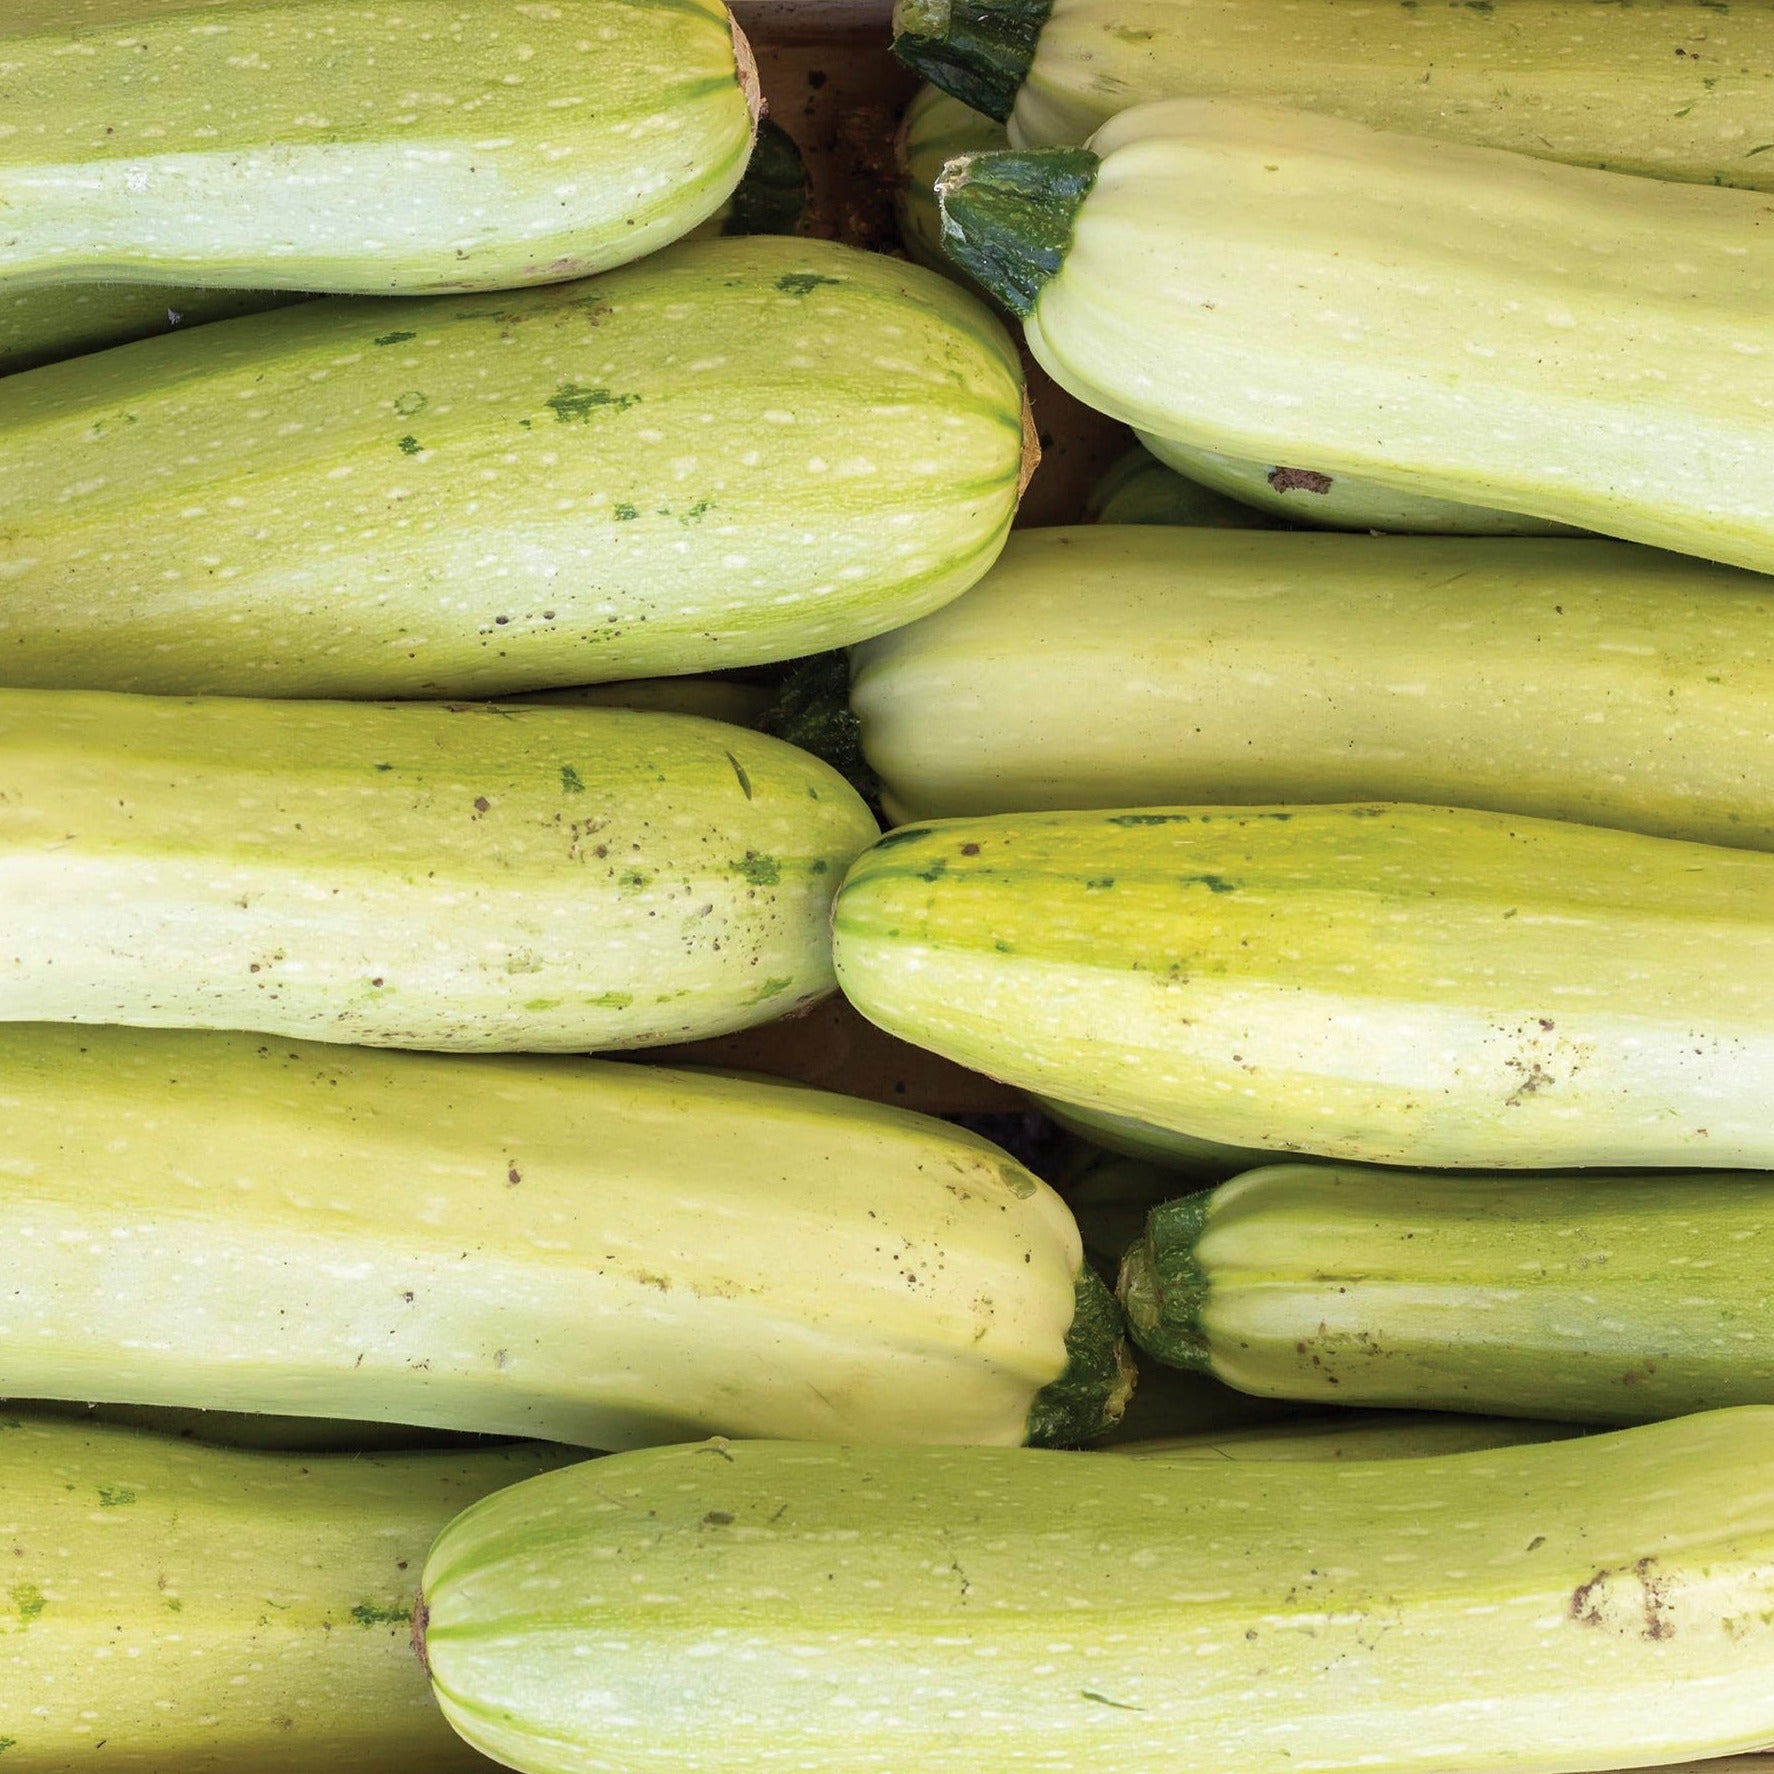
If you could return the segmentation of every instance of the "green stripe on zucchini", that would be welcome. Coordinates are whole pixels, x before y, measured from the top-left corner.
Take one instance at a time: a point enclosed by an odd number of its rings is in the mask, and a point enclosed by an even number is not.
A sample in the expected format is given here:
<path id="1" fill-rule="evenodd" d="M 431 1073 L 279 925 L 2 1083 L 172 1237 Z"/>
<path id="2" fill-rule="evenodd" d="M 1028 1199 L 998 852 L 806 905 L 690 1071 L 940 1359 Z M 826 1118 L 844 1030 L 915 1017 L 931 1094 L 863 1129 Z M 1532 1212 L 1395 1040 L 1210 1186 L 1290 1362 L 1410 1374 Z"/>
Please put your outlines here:
<path id="1" fill-rule="evenodd" d="M 1774 1740 L 1774 1411 L 1747 1408 L 1579 1440 L 1423 1459 L 1356 1462 L 1141 1461 L 1028 1450 L 820 1448 L 774 1443 L 709 1443 L 619 1456 L 527 1482 L 467 1511 L 441 1535 L 424 1570 L 423 1641 L 440 1704 L 471 1743 L 532 1774 L 903 1770 L 937 1774 L 1048 1763 L 1086 1774 L 1281 1774 L 1306 1760 L 1327 1774 L 1401 1774 L 1422 1768 L 1578 1770 L 1735 1752 Z"/>
<path id="2" fill-rule="evenodd" d="M 854 864 L 834 910 L 839 985 L 862 1012 L 887 1030 L 1016 1086 L 1227 1144 L 1372 1162 L 1507 1170 L 1586 1166 L 1774 1168 L 1774 856 L 1514 816 L 1416 806 L 1364 804 L 1009 815 L 908 827 L 887 836 Z"/>
<path id="3" fill-rule="evenodd" d="M 10 1274 L 1 1318 L 8 1388 L 43 1397 L 334 1416 L 623 1448 L 705 1434 L 884 1441 L 1088 1440 L 1119 1416 L 1130 1378 L 1117 1308 L 1083 1264 L 1078 1230 L 1062 1200 L 993 1144 L 942 1122 L 805 1088 L 592 1060 L 398 1054 L 236 1035 L 0 1026 L 0 1146 L 31 1185 L 0 1200 L 0 1247 L 33 1253 Z"/>
<path id="4" fill-rule="evenodd" d="M 1121 1293 L 1140 1346 L 1159 1359 L 1205 1370 L 1250 1393 L 1312 1402 L 1503 1413 L 1602 1422 L 1634 1422 L 1735 1404 L 1774 1403 L 1769 1249 L 1774 1246 L 1774 1194 L 1765 1175 L 1463 1177 L 1319 1166 L 1273 1166 L 1155 1210 L 1122 1264 Z"/>
<path id="5" fill-rule="evenodd" d="M 0 482 L 0 527 L 8 536 L 0 633 L 0 682 L 57 687 L 291 696 L 472 696 L 768 662 L 846 644 L 926 613 L 965 589 L 993 559 L 1014 514 L 1023 459 L 1020 367 L 1008 337 L 981 305 L 932 272 L 827 243 L 764 237 L 695 241 L 593 281 L 485 296 L 402 302 L 332 299 L 152 340 L 9 379 L 0 402 L 0 446 L 14 467 Z"/>
<path id="6" fill-rule="evenodd" d="M 198 8 L 155 0 L 88 0 L 75 17 L 47 0 L 13 0 L 0 33 L 9 129 L 0 140 L 0 184 L 8 192 L 7 231 L 0 239 L 0 289 L 122 279 L 181 286 L 387 293 L 498 289 L 587 275 L 666 246 L 720 208 L 745 169 L 761 104 L 752 56 L 720 0 L 573 0 L 518 12 L 465 10 L 456 0 L 405 0 L 397 11 L 366 9 L 347 0 L 215 0 Z"/>

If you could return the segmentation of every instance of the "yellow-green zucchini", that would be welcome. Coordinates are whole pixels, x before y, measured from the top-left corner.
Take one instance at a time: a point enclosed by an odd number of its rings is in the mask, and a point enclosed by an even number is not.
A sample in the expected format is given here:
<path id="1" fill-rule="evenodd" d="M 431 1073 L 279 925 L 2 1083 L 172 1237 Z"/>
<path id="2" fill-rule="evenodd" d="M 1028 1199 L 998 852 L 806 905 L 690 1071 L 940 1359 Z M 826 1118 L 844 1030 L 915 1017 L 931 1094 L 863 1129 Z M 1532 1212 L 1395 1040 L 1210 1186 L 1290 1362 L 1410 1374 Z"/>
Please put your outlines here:
<path id="1" fill-rule="evenodd" d="M 8 926 L 0 966 L 0 1019 L 251 1029 L 379 1046 L 578 1051 L 694 1039 L 765 1021 L 823 998 L 831 988 L 827 909 L 845 866 L 877 832 L 866 807 L 837 773 L 781 741 L 696 717 L 606 709 L 485 705 L 303 703 L 0 690 L 0 888 Z"/>
<path id="2" fill-rule="evenodd" d="M 771 687 L 732 679 L 704 676 L 690 676 L 633 680 L 530 693 L 514 700 L 522 705 L 591 706 L 694 715 L 757 729 L 773 699 Z"/>
<path id="3" fill-rule="evenodd" d="M 1007 123 L 1016 146 L 1081 143 L 1114 114 L 1149 100 L 1173 97 L 1229 97 L 1293 107 L 1402 131 L 1667 179 L 1771 189 L 1774 175 L 1763 155 L 1774 74 L 1774 13 L 1765 4 L 1702 0 L 1467 0 L 1462 4 L 1413 0 L 1290 0 L 1284 14 L 1261 0 L 899 0 L 895 49 L 911 65 Z"/>
<path id="4" fill-rule="evenodd" d="M 1774 850 L 1774 601 L 1765 578 L 1603 540 L 1409 538 L 1101 526 L 1019 531 L 984 581 L 945 610 L 852 650 L 850 698 L 865 755 L 896 818 L 1192 802 L 1291 804 L 1376 799 L 1485 808 Z"/>
<path id="5" fill-rule="evenodd" d="M 720 0 L 571 0 L 487 11 L 448 0 L 406 0 L 394 11 L 328 0 L 9 0 L 0 35 L 6 102 L 0 169 L 8 225 L 0 237 L 0 289 L 124 278 L 172 285 L 371 293 L 501 289 L 586 275 L 643 255 L 686 233 L 719 207 L 744 172 L 761 103 L 753 58 Z"/>
<path id="6" fill-rule="evenodd" d="M 454 1735 L 436 1710 L 410 1647 L 409 1617 L 427 1550 L 442 1528 L 467 1505 L 571 1458 L 560 1450 L 523 1446 L 408 1454 L 296 1455 L 226 1450 L 122 1430 L 0 1412 L 0 1764 L 13 1774 L 57 1774 L 87 1766 L 127 1774 L 393 1774 L 394 1769 L 458 1773 L 490 1767 Z"/>
<path id="7" fill-rule="evenodd" d="M 1492 813 L 1398 805 L 1198 809 L 1010 815 L 903 828 L 862 854 L 838 896 L 834 916 L 837 979 L 855 1006 L 883 1028 L 1014 1085 L 1236 1146 L 1429 1167 L 1540 1169 L 1590 1166 L 1774 1168 L 1774 855 Z"/>
<path id="8" fill-rule="evenodd" d="M 443 1532 L 425 1566 L 418 1635 L 444 1711 L 471 1743 L 528 1774 L 755 1774 L 790 1766 L 803 1774 L 1060 1766 L 1078 1774 L 1399 1774 L 1430 1769 L 1555 1774 L 1749 1750 L 1774 1740 L 1774 1411 L 1747 1407 L 1591 1438 L 1417 1460 L 1284 1462 L 1136 1461 L 1032 1450 L 816 1448 L 775 1443 L 705 1444 L 623 1455 L 531 1480 L 469 1509 Z"/>
<path id="9" fill-rule="evenodd" d="M 308 297 L 284 291 L 206 289 L 174 285 L 107 280 L 101 283 L 34 285 L 0 291 L 0 376 L 176 329 L 292 304 Z M 715 215 L 692 231 L 694 238 L 709 234 L 795 233 L 803 218 L 807 199 L 805 164 L 793 139 L 769 118 L 759 121 L 756 143 L 740 183 Z"/>
<path id="10" fill-rule="evenodd" d="M 329 299 L 156 338 L 6 379 L 0 393 L 0 682 L 58 687 L 283 696 L 474 696 L 758 663 L 844 645 L 926 613 L 965 589 L 991 563 L 1014 515 L 1024 455 L 1020 366 L 1007 335 L 979 303 L 933 272 L 829 243 L 760 236 L 690 242 L 595 280 L 504 294 L 409 301 Z"/>
<path id="11" fill-rule="evenodd" d="M 0 1415 L 54 1416 L 93 1426 L 129 1428 L 198 1444 L 250 1450 L 295 1453 L 397 1452 L 457 1445 L 475 1446 L 493 1439 L 476 1433 L 390 1422 L 285 1415 L 254 1410 L 229 1411 L 186 1407 L 81 1402 L 67 1399 L 0 1398 Z"/>
<path id="12" fill-rule="evenodd" d="M 1159 461 L 1207 489 L 1290 522 L 1319 528 L 1456 536 L 1573 534 L 1570 526 L 1509 511 L 1403 491 L 1354 475 L 1333 475 L 1284 463 L 1250 461 L 1142 432 L 1141 443 Z"/>
<path id="13" fill-rule="evenodd" d="M 1144 447 L 1137 444 L 1111 466 L 1089 491 L 1085 514 L 1090 521 L 1106 524 L 1186 525 L 1204 527 L 1275 528 L 1275 519 L 1252 505 L 1227 496 L 1167 465 Z"/>
<path id="14" fill-rule="evenodd" d="M 1586 1432 L 1574 1425 L 1560 1425 L 1540 1420 L 1395 1410 L 1339 1410 L 1326 1414 L 1122 1444 L 1106 1451 L 1130 1458 L 1253 1461 L 1362 1461 L 1429 1457 L 1572 1438 Z"/>
<path id="15" fill-rule="evenodd" d="M 1764 1175 L 1458 1177 L 1322 1166 L 1275 1165 L 1155 1209 L 1121 1265 L 1121 1293 L 1136 1339 L 1155 1358 L 1206 1371 L 1247 1392 L 1313 1402 L 1498 1413 L 1603 1422 L 1640 1421 L 1733 1404 L 1774 1403 L 1774 1178 Z"/>
<path id="16" fill-rule="evenodd" d="M 1078 1231 L 1061 1198 L 989 1142 L 931 1119 L 809 1089 L 595 1060 L 392 1054 L 232 1035 L 17 1026 L 0 1030 L 0 1146 L 19 1184 L 0 1196 L 0 1247 L 18 1252 L 0 1299 L 8 1386 L 31 1395 L 380 1420 L 617 1448 L 700 1435 L 1003 1443 L 1086 1440 L 1118 1415 L 1130 1381 L 1113 1301 L 1082 1261 Z"/>
<path id="17" fill-rule="evenodd" d="M 1101 127 L 1089 147 L 1013 150 L 952 160 L 941 181 L 946 249 L 1022 318 L 1034 357 L 1070 393 L 1141 432 L 1234 456 L 1373 480 L 1409 493 L 1492 506 L 1765 571 L 1774 567 L 1774 450 L 1765 414 L 1774 407 L 1774 228 L 1764 195 L 1606 173 L 1230 101 L 1183 99 L 1138 106 Z"/>

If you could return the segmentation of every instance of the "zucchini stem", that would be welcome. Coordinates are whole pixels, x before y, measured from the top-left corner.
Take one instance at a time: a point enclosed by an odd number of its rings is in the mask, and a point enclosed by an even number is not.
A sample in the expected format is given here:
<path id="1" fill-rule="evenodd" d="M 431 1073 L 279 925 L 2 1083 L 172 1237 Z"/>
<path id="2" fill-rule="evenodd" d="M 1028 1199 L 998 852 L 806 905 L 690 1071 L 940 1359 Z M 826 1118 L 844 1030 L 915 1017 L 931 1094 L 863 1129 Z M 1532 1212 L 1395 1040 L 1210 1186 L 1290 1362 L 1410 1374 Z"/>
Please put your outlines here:
<path id="1" fill-rule="evenodd" d="M 1091 150 L 1077 146 L 1029 150 L 1006 150 L 960 155 L 946 163 L 935 184 L 942 215 L 942 245 L 949 256 L 1020 319 L 1032 313 L 1041 290 L 1060 269 L 1069 250 L 1077 212 L 1095 183 L 1100 160 Z"/>
<path id="2" fill-rule="evenodd" d="M 849 705 L 849 668 L 847 656 L 841 649 L 807 658 L 783 681 L 759 726 L 767 735 L 787 741 L 830 765 L 846 778 L 879 818 L 880 782 L 864 755 L 860 722 Z"/>
<path id="3" fill-rule="evenodd" d="M 1148 1217 L 1145 1234 L 1124 1253 L 1116 1289 L 1131 1335 L 1140 1350 L 1169 1365 L 1200 1372 L 1211 1372 L 1209 1349 L 1200 1322 L 1209 1287 L 1197 1256 L 1197 1248 L 1215 1191 L 1204 1191 L 1156 1207 Z"/>
<path id="4" fill-rule="evenodd" d="M 965 104 L 1001 122 L 1009 119 L 1019 90 L 1033 61 L 1037 41 L 1050 13 L 1052 0 L 898 0 L 894 14 L 894 54 L 915 72 Z"/>
<path id="5" fill-rule="evenodd" d="M 1125 1343 L 1122 1313 L 1106 1286 L 1086 1262 L 1077 1278 L 1075 1315 L 1066 1337 L 1067 1363 L 1061 1374 L 1037 1395 L 1029 1415 L 1026 1438 L 1029 1445 L 1041 1447 L 1074 1447 L 1103 1435 L 1118 1423 L 1132 1394 L 1137 1374 Z"/>

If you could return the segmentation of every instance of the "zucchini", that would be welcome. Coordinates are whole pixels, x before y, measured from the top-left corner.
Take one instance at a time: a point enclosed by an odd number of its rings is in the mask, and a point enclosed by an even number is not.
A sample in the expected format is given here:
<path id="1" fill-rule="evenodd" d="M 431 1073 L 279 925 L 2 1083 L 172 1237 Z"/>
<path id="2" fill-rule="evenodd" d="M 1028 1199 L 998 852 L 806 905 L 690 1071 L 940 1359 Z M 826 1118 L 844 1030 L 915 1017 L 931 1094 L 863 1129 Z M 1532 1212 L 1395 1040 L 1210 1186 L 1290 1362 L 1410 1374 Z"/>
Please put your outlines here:
<path id="1" fill-rule="evenodd" d="M 834 907 L 836 974 L 849 1000 L 879 1026 L 1013 1085 L 1235 1146 L 1428 1167 L 1774 1167 L 1774 855 L 1489 813 L 1410 805 L 1018 814 L 901 829 L 855 862 Z"/>
<path id="2" fill-rule="evenodd" d="M 1428 1457 L 1573 1438 L 1586 1432 L 1580 1428 L 1538 1420 L 1391 1410 L 1339 1410 L 1319 1416 L 1237 1426 L 1224 1430 L 1126 1443 L 1106 1451 L 1139 1459 L 1326 1461 L 1381 1460 Z"/>
<path id="3" fill-rule="evenodd" d="M 955 262 L 943 251 L 936 181 L 947 161 L 962 153 L 1000 149 L 1009 145 L 1002 125 L 959 102 L 938 88 L 928 84 L 921 87 L 909 103 L 895 141 L 896 175 L 894 198 L 900 245 L 913 260 L 953 278 L 958 274 Z"/>
<path id="4" fill-rule="evenodd" d="M 470 1508 L 442 1533 L 425 1565 L 418 1634 L 444 1712 L 472 1744 L 531 1774 L 797 1770 L 804 1774 L 1054 1766 L 1079 1774 L 1248 1774 L 1594 1769 L 1748 1750 L 1774 1739 L 1774 1411 L 1747 1407 L 1584 1439 L 1417 1460 L 1364 1462 L 1152 1462 L 1026 1450 L 845 1448 L 720 1442 L 626 1454 L 533 1479 Z"/>
<path id="5" fill-rule="evenodd" d="M 1254 1148 L 1230 1146 L 1141 1121 L 1037 1094 L 1032 1099 L 1044 1113 L 1061 1127 L 1111 1152 L 1156 1167 L 1171 1175 L 1185 1174 L 1208 1180 L 1229 1177 L 1265 1161 L 1268 1155 Z"/>
<path id="6" fill-rule="evenodd" d="M 1145 433 L 1140 443 L 1163 464 L 1219 494 L 1292 522 L 1313 527 L 1391 533 L 1467 536 L 1504 535 L 1569 535 L 1577 533 L 1569 526 L 1508 511 L 1401 491 L 1355 476 L 1330 474 L 1278 463 L 1245 460 Z"/>
<path id="7" fill-rule="evenodd" d="M 508 15 L 465 13 L 457 0 L 404 0 L 396 14 L 339 0 L 85 0 L 72 18 L 65 0 L 10 0 L 0 38 L 8 128 L 0 146 L 8 225 L 0 240 L 0 289 L 124 278 L 171 285 L 374 293 L 498 289 L 587 275 L 663 247 L 716 211 L 745 169 L 761 101 L 753 58 L 720 0 L 561 0 Z"/>
<path id="8" fill-rule="evenodd" d="M 1767 7 L 1710 0 L 1484 0 L 1484 4 L 1371 6 L 1348 0 L 1291 0 L 1282 27 L 1266 0 L 898 0 L 895 49 L 904 61 L 1007 123 L 1017 147 L 1081 143 L 1114 114 L 1152 99 L 1229 97 L 1317 112 L 1390 129 L 1666 179 L 1774 190 L 1774 171 L 1758 153 L 1767 120 L 1769 68 L 1774 61 L 1774 14 Z"/>
<path id="9" fill-rule="evenodd" d="M 1121 1265 L 1121 1297 L 1144 1351 L 1264 1396 L 1328 1403 L 1491 1412 L 1598 1422 L 1634 1422 L 1733 1404 L 1774 1403 L 1774 1337 L 1769 1252 L 1774 1246 L 1774 1178 L 1746 1175 L 1465 1177 L 1278 1164 L 1155 1209 Z"/>
<path id="10" fill-rule="evenodd" d="M 852 650 L 849 694 L 867 761 L 899 819 L 1059 808 L 1125 808 L 1182 801 L 1291 804 L 1375 799 L 1494 809 L 1757 849 L 1774 849 L 1774 601 L 1761 577 L 1603 540 L 1391 538 L 1102 526 L 1017 532 L 987 578 L 946 610 Z"/>
<path id="11" fill-rule="evenodd" d="M 104 283 L 39 285 L 0 293 L 0 376 L 176 329 L 292 304 L 308 297 L 283 291 L 206 289 L 164 284 L 108 281 Z M 739 186 L 716 214 L 691 232 L 696 237 L 712 234 L 796 233 L 804 217 L 807 201 L 807 170 L 795 142 L 781 127 L 765 117 L 759 121 L 756 144 Z"/>
<path id="12" fill-rule="evenodd" d="M 1175 1173 L 1123 1155 L 1085 1147 L 1066 1163 L 1055 1185 L 1078 1225 L 1086 1260 L 1104 1274 L 1115 1275 L 1126 1250 L 1142 1235 L 1150 1212 L 1176 1196 L 1181 1182 Z"/>
<path id="13" fill-rule="evenodd" d="M 771 687 L 726 678 L 689 676 L 644 679 L 535 692 L 512 700 L 524 706 L 539 705 L 607 707 L 691 715 L 757 729 L 773 699 Z"/>
<path id="14" fill-rule="evenodd" d="M 941 179 L 946 249 L 1021 318 L 1034 358 L 1068 393 L 1145 433 L 1254 461 L 1298 463 L 1419 494 L 1500 508 L 1760 570 L 1774 569 L 1774 450 L 1762 412 L 1774 403 L 1774 329 L 1765 294 L 1774 281 L 1774 237 L 1763 194 L 1628 177 L 1373 129 L 1306 113 L 1187 98 L 1137 107 L 1102 126 L 1090 146 L 1009 151 L 953 160 Z"/>
<path id="15" fill-rule="evenodd" d="M 961 592 L 992 562 L 1014 514 L 1024 455 L 1020 364 L 1007 336 L 979 304 L 934 273 L 831 243 L 761 236 L 691 242 L 596 280 L 500 295 L 403 302 L 331 299 L 200 328 L 33 371 L 0 384 L 0 682 L 52 687 L 285 696 L 471 696 L 753 664 L 844 645 L 927 612 Z"/>
<path id="16" fill-rule="evenodd" d="M 37 1396 L 356 1418 L 620 1448 L 697 1435 L 1003 1442 L 1086 1440 L 1118 1415 L 1130 1381 L 1118 1318 L 1061 1199 L 989 1142 L 930 1119 L 809 1089 L 606 1061 L 394 1054 L 230 1035 L 16 1026 L 0 1029 L 0 1148 L 23 1185 L 0 1195 L 0 1246 L 34 1253 L 10 1272 L 0 1310 L 8 1387 Z"/>
<path id="17" fill-rule="evenodd" d="M 447 1431 L 398 1423 L 163 1406 L 96 1403 L 38 1398 L 34 1399 L 0 1399 L 0 1415 L 54 1416 L 93 1426 L 113 1426 L 146 1431 L 164 1437 L 229 1448 L 295 1453 L 395 1452 L 460 1445 L 481 1445 L 492 1439 L 472 1432 Z"/>
<path id="18" fill-rule="evenodd" d="M 1090 489 L 1084 514 L 1089 521 L 1106 524 L 1184 525 L 1201 527 L 1278 528 L 1275 520 L 1252 505 L 1227 496 L 1165 464 L 1143 446 L 1137 445 L 1115 461 Z"/>
<path id="19" fill-rule="evenodd" d="M 876 832 L 871 815 L 836 773 L 790 746 L 721 722 L 613 709 L 205 700 L 0 690 L 0 885 L 9 934 L 0 965 L 0 1019 L 235 1028 L 390 1046 L 547 1051 L 629 1047 L 700 1038 L 766 1021 L 818 1000 L 832 989 L 827 913 L 840 873 Z"/>
<path id="20" fill-rule="evenodd" d="M 435 1708 L 410 1648 L 408 1620 L 426 1551 L 446 1523 L 474 1500 L 563 1463 L 563 1451 L 523 1446 L 407 1454 L 283 1455 L 210 1448 L 119 1429 L 0 1414 L 0 1483 L 8 1554 L 0 1594 L 0 1744 L 9 1774 L 43 1774 L 88 1765 L 142 1774 L 210 1770 L 239 1774 L 385 1774 L 386 1769 L 471 1770 L 489 1767 L 453 1735 Z"/>

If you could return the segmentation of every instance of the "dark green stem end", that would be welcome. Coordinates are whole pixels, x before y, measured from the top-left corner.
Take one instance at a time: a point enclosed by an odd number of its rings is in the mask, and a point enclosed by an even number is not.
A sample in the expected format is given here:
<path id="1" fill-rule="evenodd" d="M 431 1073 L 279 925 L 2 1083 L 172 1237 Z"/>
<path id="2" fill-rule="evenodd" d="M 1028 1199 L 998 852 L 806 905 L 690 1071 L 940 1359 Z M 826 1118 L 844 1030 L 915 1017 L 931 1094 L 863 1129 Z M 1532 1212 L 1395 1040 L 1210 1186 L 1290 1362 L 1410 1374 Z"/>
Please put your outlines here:
<path id="1" fill-rule="evenodd" d="M 1070 247 L 1076 215 L 1095 182 L 1100 162 L 1094 152 L 1080 146 L 1027 150 L 1006 150 L 959 156 L 945 165 L 935 184 L 943 218 L 942 245 L 949 256 L 1020 319 L 1033 312 L 1040 291 L 1060 269 Z"/>
<path id="2" fill-rule="evenodd" d="M 1036 1396 L 1028 1418 L 1026 1442 L 1037 1447 L 1075 1447 L 1101 1436 L 1117 1425 L 1133 1392 L 1136 1374 L 1125 1340 L 1123 1318 L 1110 1291 L 1087 1263 L 1077 1279 L 1075 1314 L 1066 1338 L 1068 1361 L 1062 1373 Z"/>
<path id="3" fill-rule="evenodd" d="M 1197 1246 L 1216 1191 L 1208 1190 L 1160 1205 L 1149 1215 L 1145 1234 L 1128 1249 L 1121 1263 L 1117 1291 L 1132 1336 L 1141 1351 L 1168 1365 L 1203 1372 L 1211 1372 L 1210 1350 L 1201 1322 L 1210 1285 L 1197 1257 Z"/>
<path id="4" fill-rule="evenodd" d="M 753 151 L 742 179 L 732 195 L 722 227 L 725 235 L 794 235 L 805 221 L 810 201 L 809 173 L 800 149 L 788 132 L 766 116 L 759 122 Z"/>
<path id="5" fill-rule="evenodd" d="M 1033 61 L 1037 41 L 1051 9 L 1052 0 L 899 0 L 894 16 L 894 52 L 905 65 L 969 107 L 1001 122 L 1009 119 L 1019 89 Z"/>
<path id="6" fill-rule="evenodd" d="M 849 669 L 847 655 L 841 650 L 808 657 L 784 680 L 760 724 L 763 731 L 813 754 L 842 774 L 880 818 L 880 782 L 864 756 L 860 722 L 849 705 Z"/>

